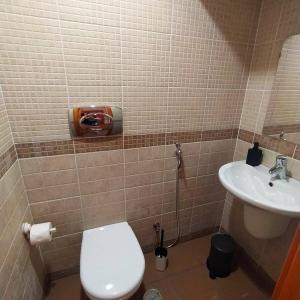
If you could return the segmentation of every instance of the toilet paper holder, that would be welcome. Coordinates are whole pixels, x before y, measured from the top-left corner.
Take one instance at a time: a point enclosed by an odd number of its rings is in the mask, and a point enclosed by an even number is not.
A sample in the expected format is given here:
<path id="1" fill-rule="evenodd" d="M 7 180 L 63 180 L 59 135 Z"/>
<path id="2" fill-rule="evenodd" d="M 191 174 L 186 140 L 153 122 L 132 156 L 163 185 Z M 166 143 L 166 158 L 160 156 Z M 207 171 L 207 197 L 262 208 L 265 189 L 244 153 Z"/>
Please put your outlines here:
<path id="1" fill-rule="evenodd" d="M 22 231 L 25 236 L 26 234 L 27 239 L 30 239 L 30 232 L 32 225 L 29 223 L 26 222 L 22 224 Z M 52 227 L 54 228 L 50 228 L 50 232 L 51 234 L 56 232 L 56 230 L 57 232 L 56 227 Z"/>

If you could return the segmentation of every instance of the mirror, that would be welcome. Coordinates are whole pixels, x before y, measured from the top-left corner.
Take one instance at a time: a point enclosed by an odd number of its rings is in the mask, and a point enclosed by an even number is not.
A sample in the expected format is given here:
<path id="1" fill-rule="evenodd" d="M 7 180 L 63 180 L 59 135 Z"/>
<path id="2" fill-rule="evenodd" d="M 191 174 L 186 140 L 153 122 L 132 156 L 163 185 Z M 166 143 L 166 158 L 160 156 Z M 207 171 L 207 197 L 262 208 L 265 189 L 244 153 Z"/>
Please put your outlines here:
<path id="1" fill-rule="evenodd" d="M 278 64 L 277 72 L 275 77 L 268 108 L 265 119 L 262 133 L 265 135 L 269 135 L 290 141 L 294 143 L 300 144 L 300 34 L 292 35 L 284 42 Z"/>

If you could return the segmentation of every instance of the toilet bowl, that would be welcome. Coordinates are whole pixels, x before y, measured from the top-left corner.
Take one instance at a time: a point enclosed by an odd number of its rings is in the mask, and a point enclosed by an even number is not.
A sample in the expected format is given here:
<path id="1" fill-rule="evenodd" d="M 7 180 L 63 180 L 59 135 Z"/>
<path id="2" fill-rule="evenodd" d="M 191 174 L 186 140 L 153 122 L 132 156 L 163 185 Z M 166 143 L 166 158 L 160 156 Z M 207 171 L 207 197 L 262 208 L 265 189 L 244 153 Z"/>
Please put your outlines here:
<path id="1" fill-rule="evenodd" d="M 82 286 L 88 297 L 92 300 L 125 300 L 132 296 L 138 289 L 143 279 L 145 264 L 144 256 L 135 235 L 127 222 L 123 222 L 92 229 L 84 231 L 81 249 L 80 264 L 80 277 Z"/>

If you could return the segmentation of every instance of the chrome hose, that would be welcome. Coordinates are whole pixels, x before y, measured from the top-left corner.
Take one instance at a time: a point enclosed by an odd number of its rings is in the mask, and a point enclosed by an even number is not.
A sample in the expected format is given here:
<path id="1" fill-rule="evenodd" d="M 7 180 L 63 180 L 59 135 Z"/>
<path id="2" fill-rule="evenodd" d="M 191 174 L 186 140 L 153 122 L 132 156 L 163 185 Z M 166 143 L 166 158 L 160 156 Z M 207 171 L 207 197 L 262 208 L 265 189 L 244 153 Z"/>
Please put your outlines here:
<path id="1" fill-rule="evenodd" d="M 170 248 L 177 244 L 179 240 L 180 234 L 180 230 L 179 211 L 179 174 L 182 163 L 182 159 L 181 154 L 182 154 L 181 149 L 181 145 L 177 143 L 175 144 L 176 148 L 176 157 L 177 161 L 176 176 L 176 190 L 175 199 L 176 203 L 175 204 L 176 216 L 177 234 L 176 238 L 172 243 L 167 246 L 167 248 Z"/>

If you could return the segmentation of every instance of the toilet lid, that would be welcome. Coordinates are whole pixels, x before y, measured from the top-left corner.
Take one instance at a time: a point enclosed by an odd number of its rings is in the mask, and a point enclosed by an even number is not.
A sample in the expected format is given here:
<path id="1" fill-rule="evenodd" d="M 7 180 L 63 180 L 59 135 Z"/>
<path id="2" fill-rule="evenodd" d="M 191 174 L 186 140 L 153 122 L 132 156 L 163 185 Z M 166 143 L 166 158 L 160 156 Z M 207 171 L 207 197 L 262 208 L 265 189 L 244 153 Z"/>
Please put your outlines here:
<path id="1" fill-rule="evenodd" d="M 122 223 L 115 224 L 84 231 L 81 249 L 80 266 L 80 275 L 82 286 L 89 295 L 95 298 L 102 299 L 114 299 L 122 297 L 128 294 L 133 290 L 138 288 L 142 280 L 145 267 L 145 262 L 143 254 L 139 244 L 131 228 L 126 221 Z"/>

